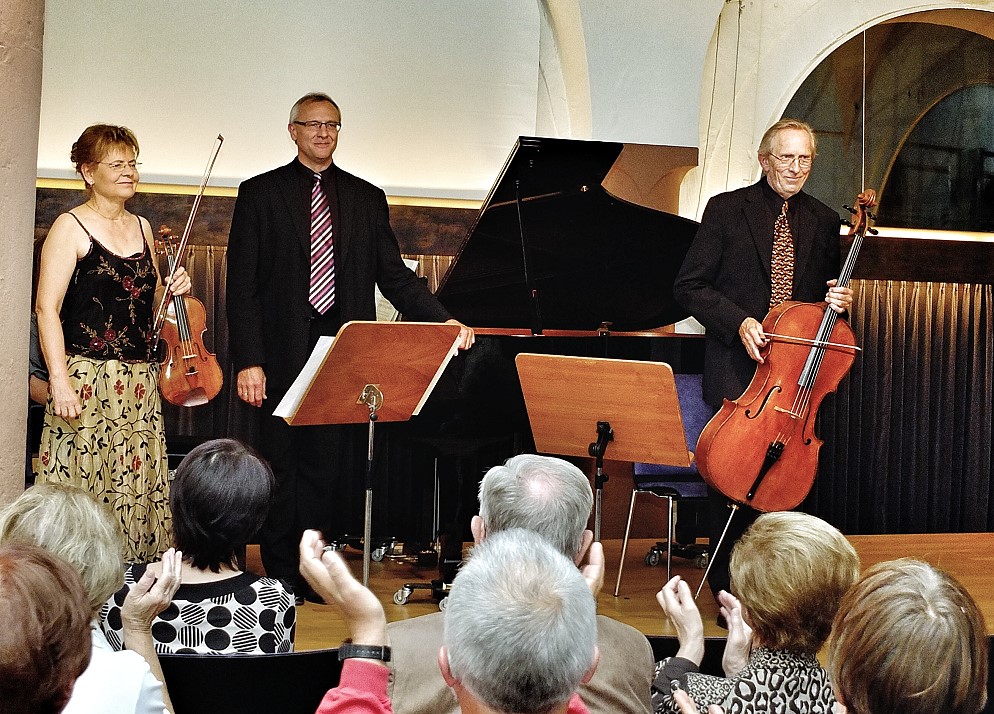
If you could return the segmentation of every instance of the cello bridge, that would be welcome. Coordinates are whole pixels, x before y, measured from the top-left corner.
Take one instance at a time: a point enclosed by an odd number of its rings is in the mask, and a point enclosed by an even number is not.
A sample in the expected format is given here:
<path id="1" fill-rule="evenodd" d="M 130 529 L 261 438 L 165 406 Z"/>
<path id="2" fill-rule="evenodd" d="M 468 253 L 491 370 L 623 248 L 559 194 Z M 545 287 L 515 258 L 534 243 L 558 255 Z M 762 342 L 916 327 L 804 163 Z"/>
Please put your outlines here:
<path id="1" fill-rule="evenodd" d="M 793 419 L 801 419 L 802 415 L 785 408 L 777 406 L 774 406 L 774 410 L 780 413 L 786 414 Z"/>

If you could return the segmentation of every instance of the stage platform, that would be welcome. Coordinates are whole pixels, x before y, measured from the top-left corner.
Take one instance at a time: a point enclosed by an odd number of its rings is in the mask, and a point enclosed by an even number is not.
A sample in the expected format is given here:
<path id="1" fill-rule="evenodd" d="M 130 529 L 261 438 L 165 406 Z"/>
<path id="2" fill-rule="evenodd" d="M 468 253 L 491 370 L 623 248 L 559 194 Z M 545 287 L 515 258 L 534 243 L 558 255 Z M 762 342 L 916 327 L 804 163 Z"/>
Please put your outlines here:
<path id="1" fill-rule="evenodd" d="M 916 534 L 851 536 L 850 540 L 859 554 L 864 568 L 873 563 L 901 557 L 919 558 L 945 570 L 961 581 L 978 603 L 987 623 L 988 635 L 994 634 L 994 533 L 970 533 L 966 534 Z M 604 544 L 607 562 L 605 586 L 598 599 L 598 612 L 634 626 L 648 636 L 673 637 L 675 633 L 656 602 L 655 595 L 665 580 L 665 561 L 656 567 L 646 566 L 643 559 L 653 540 L 632 540 L 629 545 L 619 597 L 613 597 L 621 540 L 606 540 Z M 393 594 L 407 582 L 425 582 L 438 577 L 437 569 L 418 567 L 408 562 L 388 558 L 371 564 L 370 585 L 383 604 L 389 622 L 439 611 L 428 591 L 415 591 L 405 605 L 394 605 Z M 307 603 L 298 610 L 296 649 L 301 650 L 335 647 L 348 636 L 343 624 L 330 606 Z M 707 637 L 723 637 L 727 633 L 715 624 L 718 610 L 706 584 L 699 599 Z M 686 578 L 695 589 L 704 573 L 688 561 L 674 557 L 674 573 Z M 343 553 L 357 577 L 362 576 L 362 551 L 348 549 Z M 262 573 L 257 546 L 248 546 L 249 569 Z"/>

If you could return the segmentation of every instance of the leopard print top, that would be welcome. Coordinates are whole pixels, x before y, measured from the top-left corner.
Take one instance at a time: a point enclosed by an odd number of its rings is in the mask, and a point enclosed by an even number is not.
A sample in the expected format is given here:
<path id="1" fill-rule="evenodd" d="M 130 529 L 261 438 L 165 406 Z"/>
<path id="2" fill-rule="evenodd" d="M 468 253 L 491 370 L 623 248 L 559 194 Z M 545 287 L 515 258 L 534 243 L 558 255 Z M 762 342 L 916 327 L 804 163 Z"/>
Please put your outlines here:
<path id="1" fill-rule="evenodd" d="M 759 648 L 752 653 L 746 666 L 736 677 L 726 678 L 702 674 L 689 662 L 680 658 L 669 658 L 657 663 L 652 695 L 653 714 L 680 714 L 671 694 L 674 689 L 683 688 L 689 693 L 702 713 L 711 704 L 719 704 L 727 714 L 766 714 L 771 712 L 790 714 L 832 714 L 835 700 L 827 673 L 814 656 L 787 651 Z"/>

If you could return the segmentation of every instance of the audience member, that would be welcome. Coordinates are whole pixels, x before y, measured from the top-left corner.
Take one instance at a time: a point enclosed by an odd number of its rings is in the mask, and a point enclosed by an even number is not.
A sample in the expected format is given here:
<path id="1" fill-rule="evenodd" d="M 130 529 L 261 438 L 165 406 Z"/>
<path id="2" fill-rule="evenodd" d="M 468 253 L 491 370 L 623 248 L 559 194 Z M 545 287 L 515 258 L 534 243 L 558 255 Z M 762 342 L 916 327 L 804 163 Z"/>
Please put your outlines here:
<path id="1" fill-rule="evenodd" d="M 151 632 L 158 652 L 222 654 L 291 652 L 293 648 L 295 620 L 294 596 L 285 582 L 244 572 L 238 566 L 238 556 L 265 521 L 275 483 L 269 466 L 246 446 L 230 438 L 205 442 L 192 450 L 179 465 L 170 492 L 174 546 L 183 553 L 181 584 L 169 606 L 154 619 Z M 125 584 L 101 610 L 102 626 L 109 642 L 117 649 L 123 648 L 121 610 L 132 587 L 148 570 L 157 575 L 157 565 L 130 565 L 125 572 Z"/>
<path id="2" fill-rule="evenodd" d="M 850 714 L 976 714 L 986 705 L 988 673 L 988 647 L 985 623 L 975 602 L 956 579 L 922 561 L 902 559 L 872 565 L 860 580 L 841 600 L 828 649 L 828 667 L 842 712 Z"/>
<path id="3" fill-rule="evenodd" d="M 120 559 L 122 538 L 119 522 L 88 493 L 75 487 L 61 484 L 43 484 L 32 487 L 0 512 L 0 544 L 25 543 L 39 546 L 72 565 L 80 575 L 90 605 L 92 656 L 89 666 L 77 681 L 64 712 L 157 712 L 172 711 L 150 631 L 152 619 L 168 605 L 179 583 L 181 553 L 170 549 L 164 554 L 157 578 L 148 571 L 131 590 L 122 610 L 125 651 L 115 653 L 100 630 L 97 614 L 103 603 L 121 586 L 123 567 Z"/>
<path id="4" fill-rule="evenodd" d="M 47 714 L 62 711 L 72 692 L 74 683 L 90 662 L 90 610 L 80 577 L 73 568 L 40 547 L 22 544 L 0 546 L 0 711 L 24 714 Z"/>
<path id="5" fill-rule="evenodd" d="M 575 690 L 592 676 L 598 662 L 595 601 L 589 591 L 587 582 L 569 559 L 554 549 L 541 535 L 521 529 L 513 529 L 493 535 L 477 547 L 453 583 L 446 610 L 443 644 L 436 656 L 445 681 L 454 689 L 463 712 L 483 714 L 582 714 L 588 711 Z M 301 571 L 312 587 L 339 611 L 348 623 L 353 641 L 342 645 L 346 658 L 339 686 L 328 692 L 318 709 L 318 714 L 392 711 L 387 686 L 390 651 L 384 611 L 376 597 L 353 578 L 339 555 L 333 551 L 325 552 L 319 532 L 306 531 L 301 542 Z"/>
<path id="6" fill-rule="evenodd" d="M 722 590 L 718 598 L 730 629 L 723 660 L 724 678 L 701 674 L 698 670 L 704 651 L 703 623 L 687 583 L 676 575 L 663 588 L 656 597 L 676 629 L 680 645 L 677 655 L 658 663 L 653 688 L 653 706 L 656 713 L 679 712 L 681 707 L 672 694 L 678 689 L 686 690 L 700 711 L 708 711 L 709 705 L 720 705 L 727 711 L 745 714 L 776 711 L 796 711 L 811 714 L 831 714 L 835 702 L 827 672 L 819 665 L 816 655 L 827 638 L 841 598 L 859 576 L 859 561 L 854 549 L 837 529 L 817 518 L 797 511 L 762 514 L 733 548 L 730 564 L 731 579 L 739 599 Z"/>
<path id="7" fill-rule="evenodd" d="M 517 456 L 487 471 L 479 487 L 480 514 L 472 519 L 471 528 L 477 545 L 488 536 L 510 528 L 522 528 L 539 534 L 578 565 L 586 558 L 603 558 L 599 543 L 591 547 L 593 534 L 585 528 L 594 502 L 588 478 L 575 466 L 558 458 L 526 454 Z M 653 658 L 651 648 L 643 634 L 636 629 L 605 616 L 597 616 L 597 628 L 601 662 L 594 677 L 580 688 L 580 696 L 591 712 L 598 714 L 614 714 L 618 712 L 648 712 Z M 437 613 L 388 624 L 393 653 L 393 675 L 390 693 L 397 714 L 434 714 L 459 712 L 458 702 L 428 654 L 437 650 L 442 641 L 443 613 Z"/>

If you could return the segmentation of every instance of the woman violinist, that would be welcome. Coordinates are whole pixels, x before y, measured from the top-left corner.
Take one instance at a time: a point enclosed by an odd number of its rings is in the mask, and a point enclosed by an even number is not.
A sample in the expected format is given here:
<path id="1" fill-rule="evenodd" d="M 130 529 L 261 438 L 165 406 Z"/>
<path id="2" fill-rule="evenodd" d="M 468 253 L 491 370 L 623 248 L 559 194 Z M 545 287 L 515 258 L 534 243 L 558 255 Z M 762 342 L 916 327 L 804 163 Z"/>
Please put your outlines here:
<path id="1" fill-rule="evenodd" d="M 36 307 L 41 345 L 50 373 L 50 392 L 40 450 L 38 481 L 70 483 L 89 490 L 110 507 L 120 521 L 125 538 L 125 561 L 151 562 L 170 546 L 167 462 L 152 324 L 156 289 L 160 281 L 151 246 L 152 232 L 148 221 L 127 211 L 125 204 L 135 194 L 138 181 L 138 141 L 126 127 L 99 124 L 88 127 L 72 146 L 71 159 L 85 183 L 86 201 L 55 219 L 42 250 Z M 178 269 L 171 283 L 173 294 L 184 294 L 190 290 L 190 280 L 184 269 Z"/>
<path id="2" fill-rule="evenodd" d="M 853 290 L 835 285 L 840 266 L 839 216 L 833 209 L 801 190 L 810 174 L 816 151 L 816 139 L 809 124 L 786 118 L 771 126 L 762 138 L 757 154 L 764 176 L 751 186 L 717 195 L 710 200 L 701 219 L 701 226 L 674 284 L 674 296 L 707 329 L 703 388 L 705 401 L 717 411 L 725 399 L 736 400 L 750 384 L 768 341 L 761 322 L 770 309 L 786 299 L 807 302 L 826 301 L 829 308 L 841 314 L 852 308 Z M 721 550 L 713 557 L 709 581 L 713 594 L 730 589 L 728 577 L 728 555 L 734 543 L 758 513 L 744 506 L 732 523 Z M 728 498 L 721 493 L 711 492 L 712 552 L 726 523 Z"/>

